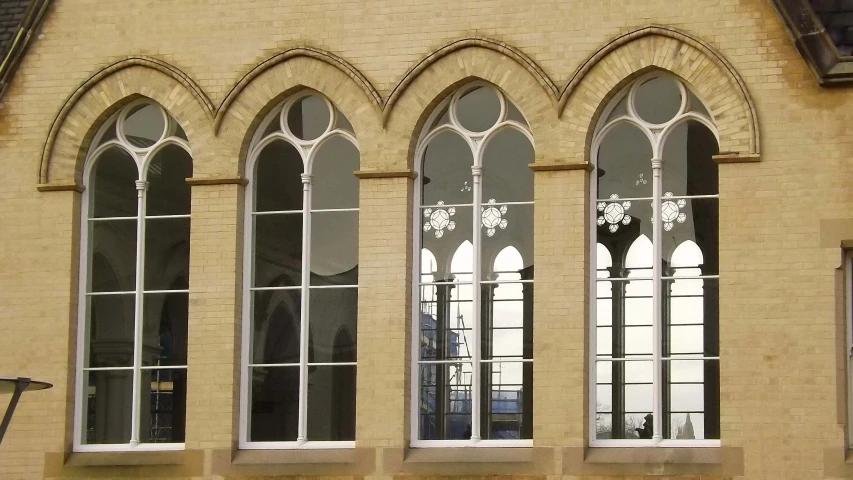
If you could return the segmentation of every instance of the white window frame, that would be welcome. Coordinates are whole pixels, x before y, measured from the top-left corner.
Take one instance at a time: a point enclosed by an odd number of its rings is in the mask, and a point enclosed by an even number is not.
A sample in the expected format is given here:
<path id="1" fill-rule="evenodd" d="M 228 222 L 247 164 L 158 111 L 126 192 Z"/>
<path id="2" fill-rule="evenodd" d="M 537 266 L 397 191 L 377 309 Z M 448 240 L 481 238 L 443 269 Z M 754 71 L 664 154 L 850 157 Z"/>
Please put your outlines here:
<path id="1" fill-rule="evenodd" d="M 506 129 L 515 129 L 524 135 L 535 149 L 533 136 L 528 126 L 508 118 L 508 100 L 506 95 L 495 86 L 484 82 L 473 82 L 460 88 L 437 106 L 428 118 L 418 140 L 415 156 L 415 169 L 419 179 L 423 173 L 423 158 L 429 142 L 444 132 L 454 132 L 468 144 L 473 156 L 472 177 L 472 211 L 473 229 L 471 242 L 473 246 L 472 302 L 474 310 L 474 319 L 472 333 L 475 339 L 472 349 L 472 435 L 470 440 L 419 440 L 419 407 L 420 365 L 437 363 L 420 360 L 420 309 L 421 265 L 421 237 L 423 233 L 422 188 L 419 184 L 414 189 L 413 230 L 412 295 L 412 335 L 410 423 L 410 446 L 415 448 L 468 447 L 533 447 L 533 439 L 505 440 L 480 439 L 480 406 L 481 362 L 480 341 L 481 293 L 479 287 L 481 283 L 481 249 L 482 221 L 479 211 L 482 204 L 482 190 L 483 156 L 489 141 L 500 132 Z M 464 128 L 456 118 L 454 107 L 461 96 L 478 87 L 483 87 L 496 91 L 501 104 L 500 119 L 496 124 L 484 132 L 473 132 Z M 442 114 L 445 107 L 449 107 L 450 122 L 429 129 Z M 502 205 L 534 205 L 533 201 L 526 202 L 501 202 Z M 532 363 L 534 359 L 517 359 L 512 362 Z M 535 280 L 514 280 L 508 283 L 531 283 Z"/>
<path id="2" fill-rule="evenodd" d="M 307 439 L 307 401 L 308 367 L 328 365 L 357 367 L 357 362 L 329 363 L 308 362 L 310 275 L 312 166 L 317 152 L 326 140 L 338 136 L 345 138 L 360 151 L 356 136 L 337 125 L 337 113 L 344 117 L 325 96 L 318 92 L 305 89 L 292 95 L 276 106 L 258 127 L 253 137 L 249 151 L 246 170 L 249 183 L 245 190 L 242 336 L 240 375 L 240 396 L 239 437 L 238 448 L 242 450 L 293 449 L 332 449 L 355 448 L 355 441 L 311 441 Z M 265 364 L 252 364 L 250 356 L 252 337 L 252 295 L 256 290 L 299 289 L 301 293 L 300 332 L 300 364 L 287 364 L 299 367 L 298 432 L 296 441 L 276 441 L 252 442 L 248 440 L 250 404 L 249 397 L 250 368 Z M 255 242 L 253 225 L 255 184 L 253 180 L 259 157 L 265 147 L 275 141 L 283 141 L 294 147 L 299 153 L 303 162 L 302 187 L 302 239 L 301 284 L 297 287 L 252 287 L 254 270 L 254 248 Z M 267 135 L 263 135 L 272 122 L 280 121 L 286 124 L 288 109 L 299 100 L 312 95 L 322 99 L 329 110 L 329 125 L 323 134 L 312 140 L 304 140 L 292 134 L 286 127 Z M 358 212 L 360 207 L 349 208 L 324 209 L 321 211 Z M 358 288 L 358 285 L 346 285 L 341 288 Z M 262 212 L 268 214 L 277 212 Z"/>
<path id="3" fill-rule="evenodd" d="M 853 447 L 853 250 L 846 250 L 843 252 L 844 264 L 844 303 L 846 335 L 846 361 L 847 395 L 846 399 L 847 415 L 847 439 L 848 447 Z"/>
<path id="4" fill-rule="evenodd" d="M 80 218 L 80 263 L 78 277 L 78 320 L 73 439 L 72 448 L 75 452 L 171 451 L 185 449 L 185 443 L 139 443 L 141 414 L 140 410 L 141 394 L 141 371 L 159 368 L 141 367 L 142 347 L 144 294 L 161 293 L 189 293 L 189 289 L 183 290 L 145 290 L 145 230 L 146 218 L 191 218 L 191 214 L 146 216 L 147 191 L 149 184 L 147 180 L 148 167 L 159 151 L 174 144 L 193 156 L 188 142 L 170 133 L 180 126 L 163 107 L 152 100 L 146 98 L 131 102 L 105 122 L 93 140 L 86 158 L 83 175 L 84 188 Z M 112 147 L 121 148 L 133 158 L 138 168 L 137 193 L 137 214 L 133 217 L 110 217 L 106 219 L 137 219 L 135 290 L 122 293 L 135 295 L 134 365 L 130 367 L 114 367 L 92 368 L 85 367 L 89 341 L 88 332 L 87 297 L 94 295 L 86 291 L 90 274 L 91 260 L 89 253 L 89 224 L 92 220 L 89 216 L 93 193 L 89 187 L 93 167 L 102 153 Z M 87 401 L 84 396 L 88 383 L 87 373 L 91 371 L 111 371 L 128 370 L 133 371 L 131 441 L 125 444 L 86 444 L 82 443 L 84 407 Z M 132 108 L 144 104 L 152 104 L 160 109 L 164 117 L 164 133 L 153 146 L 145 148 L 135 147 L 127 141 L 124 132 L 123 120 Z M 118 138 L 99 144 L 115 118 Z M 158 369 L 187 369 L 187 365 L 175 365 Z"/>
<path id="5" fill-rule="evenodd" d="M 612 99 L 599 118 L 590 151 L 591 159 L 597 169 L 598 154 L 602 141 L 615 126 L 625 123 L 633 125 L 646 135 L 652 148 L 653 197 L 653 262 L 652 271 L 653 293 L 653 355 L 640 360 L 653 362 L 653 439 L 595 439 L 596 425 L 597 361 L 609 358 L 598 358 L 596 350 L 597 300 L 597 201 L 597 175 L 590 174 L 588 224 L 590 229 L 589 262 L 589 324 L 590 336 L 588 384 L 589 392 L 589 446 L 594 447 L 719 447 L 722 440 L 679 440 L 662 438 L 662 325 L 661 312 L 663 294 L 662 287 L 662 267 L 659 260 L 662 256 L 662 224 L 660 216 L 661 212 L 663 152 L 665 143 L 670 133 L 678 126 L 689 120 L 699 121 L 712 132 L 719 146 L 719 133 L 712 119 L 688 110 L 689 92 L 700 98 L 686 82 L 668 72 L 659 70 L 640 76 Z M 645 121 L 634 111 L 633 98 L 639 86 L 655 77 L 671 78 L 680 87 L 682 100 L 678 113 L 670 120 L 662 124 L 653 124 Z M 624 97 L 628 97 L 627 105 L 628 113 L 614 119 L 609 119 L 612 112 Z M 670 197 L 674 199 L 685 198 L 719 198 L 719 194 Z M 702 275 L 702 279 L 719 279 L 719 275 Z M 701 359 L 719 361 L 719 357 L 705 357 Z M 620 197 L 620 201 L 637 199 Z M 674 355 L 666 358 L 679 359 Z"/>

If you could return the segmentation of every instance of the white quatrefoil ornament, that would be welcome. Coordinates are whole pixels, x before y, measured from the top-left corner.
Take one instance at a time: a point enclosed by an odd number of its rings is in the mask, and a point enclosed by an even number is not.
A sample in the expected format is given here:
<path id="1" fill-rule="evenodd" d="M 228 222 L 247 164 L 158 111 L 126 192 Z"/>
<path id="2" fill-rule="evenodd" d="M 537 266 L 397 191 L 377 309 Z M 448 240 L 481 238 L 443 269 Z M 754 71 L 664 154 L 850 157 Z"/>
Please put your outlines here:
<path id="1" fill-rule="evenodd" d="M 481 212 L 482 224 L 486 229 L 486 233 L 488 237 L 492 237 L 496 231 L 496 227 L 502 229 L 506 229 L 508 224 L 508 220 L 502 217 L 507 213 L 508 209 L 507 205 L 496 205 L 496 200 L 492 197 L 485 206 L 481 207 Z"/>
<path id="2" fill-rule="evenodd" d="M 423 215 L 427 219 L 422 226 L 425 233 L 433 230 L 436 238 L 443 238 L 445 229 L 452 232 L 456 227 L 456 222 L 450 219 L 455 215 L 456 211 L 455 207 L 443 208 L 444 201 L 439 200 L 435 208 L 429 208 L 425 209 Z"/>
<path id="3" fill-rule="evenodd" d="M 608 228 L 611 233 L 617 232 L 620 224 L 625 225 L 631 224 L 632 217 L 625 212 L 631 207 L 631 201 L 618 202 L 619 196 L 615 194 L 610 195 L 611 202 L 606 202 L 602 201 L 597 203 L 597 210 L 602 213 L 597 217 L 597 225 L 602 226 L 608 223 Z"/>
<path id="4" fill-rule="evenodd" d="M 686 206 L 686 199 L 679 199 L 677 200 L 664 200 L 661 206 L 661 216 L 664 223 L 664 231 L 670 231 L 673 227 L 675 222 L 684 223 L 686 219 L 686 214 L 680 211 Z M 666 192 L 663 196 L 664 199 L 674 196 L 672 192 Z"/>

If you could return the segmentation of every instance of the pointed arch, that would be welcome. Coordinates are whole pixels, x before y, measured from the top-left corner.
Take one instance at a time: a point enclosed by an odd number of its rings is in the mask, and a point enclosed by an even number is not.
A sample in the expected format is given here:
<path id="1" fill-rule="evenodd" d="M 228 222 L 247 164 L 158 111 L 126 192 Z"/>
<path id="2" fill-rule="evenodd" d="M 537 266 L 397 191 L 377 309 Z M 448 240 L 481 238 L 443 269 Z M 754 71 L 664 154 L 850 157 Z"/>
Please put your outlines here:
<path id="1" fill-rule="evenodd" d="M 747 161 L 758 161 L 760 154 L 759 128 L 756 109 L 744 82 L 730 63 L 709 44 L 683 31 L 669 27 L 651 25 L 618 36 L 600 48 L 581 64 L 560 94 L 558 112 L 572 127 L 566 130 L 568 147 L 584 151 L 584 160 L 588 162 L 592 135 L 599 117 L 611 98 L 633 79 L 653 69 L 662 69 L 677 75 L 687 83 L 705 104 L 714 119 L 720 134 L 720 152 Z"/>
<path id="2" fill-rule="evenodd" d="M 100 69 L 79 85 L 63 103 L 52 123 L 44 146 L 39 164 L 38 177 L 39 190 L 82 190 L 82 171 L 89 144 L 104 120 L 127 103 L 142 96 L 152 99 L 165 108 L 180 124 L 186 133 L 191 144 L 203 145 L 210 134 L 209 124 L 213 117 L 213 104 L 200 86 L 178 68 L 164 61 L 149 57 L 135 56 L 120 60 Z"/>
<path id="3" fill-rule="evenodd" d="M 503 43 L 484 38 L 469 38 L 456 41 L 442 47 L 429 55 L 407 72 L 389 96 L 383 114 L 383 125 L 386 130 L 386 138 L 400 140 L 382 150 L 385 154 L 408 159 L 408 165 L 394 165 L 394 168 L 412 168 L 412 161 L 420 133 L 436 107 L 451 94 L 467 84 L 474 82 L 483 82 L 500 89 L 524 116 L 537 143 L 537 151 L 555 151 L 559 149 L 559 139 L 563 134 L 557 126 L 555 110 L 558 90 L 547 74 L 528 57 L 519 51 Z"/>

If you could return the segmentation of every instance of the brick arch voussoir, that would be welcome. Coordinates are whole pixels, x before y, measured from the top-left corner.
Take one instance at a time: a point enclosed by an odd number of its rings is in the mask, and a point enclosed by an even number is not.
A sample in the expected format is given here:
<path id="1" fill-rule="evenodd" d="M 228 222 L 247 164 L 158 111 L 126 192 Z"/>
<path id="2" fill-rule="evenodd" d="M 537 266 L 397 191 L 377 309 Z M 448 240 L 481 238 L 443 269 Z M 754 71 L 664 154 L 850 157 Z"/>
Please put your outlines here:
<path id="1" fill-rule="evenodd" d="M 243 173 L 249 144 L 257 126 L 276 104 L 288 96 L 302 89 L 314 90 L 329 99 L 353 126 L 363 159 L 372 157 L 371 148 L 377 148 L 381 134 L 381 111 L 378 94 L 362 75 L 341 60 L 331 61 L 330 57 L 308 54 L 301 50 L 292 49 L 275 57 L 276 62 L 262 64 L 253 68 L 226 97 L 217 113 L 215 127 L 220 138 L 220 144 L 232 158 L 240 158 L 238 170 Z"/>
<path id="2" fill-rule="evenodd" d="M 742 79 L 727 60 L 708 44 L 684 32 L 670 27 L 649 26 L 618 36 L 599 49 L 582 64 L 568 82 L 559 99 L 559 113 L 570 125 L 567 145 L 576 151 L 583 147 L 584 161 L 589 161 L 589 148 L 599 116 L 610 99 L 635 78 L 654 69 L 668 71 L 684 80 L 704 103 L 712 115 L 720 133 L 720 152 L 724 153 L 758 158 L 760 151 L 759 125 L 754 103 Z"/>
<path id="3" fill-rule="evenodd" d="M 475 81 L 482 81 L 496 86 L 516 105 L 525 117 L 533 134 L 537 156 L 543 151 L 553 151 L 554 147 L 548 144 L 560 142 L 555 109 L 557 99 L 554 86 L 541 70 L 513 55 L 507 54 L 507 49 L 483 48 L 478 42 L 448 51 L 425 64 L 414 67 L 394 89 L 385 108 L 387 137 L 386 149 L 395 149 L 394 157 L 400 159 L 405 158 L 407 163 L 395 168 L 411 168 L 417 140 L 426 120 L 439 103 L 463 85 Z"/>
<path id="4" fill-rule="evenodd" d="M 82 190 L 82 174 L 90 142 L 103 122 L 125 104 L 137 98 L 147 97 L 164 107 L 178 122 L 186 133 L 195 158 L 208 142 L 212 132 L 213 106 L 203 90 L 188 76 L 173 66 L 159 60 L 146 57 L 131 57 L 116 62 L 100 70 L 83 82 L 65 101 L 53 121 L 43 149 L 38 172 L 38 182 L 40 190 Z"/>

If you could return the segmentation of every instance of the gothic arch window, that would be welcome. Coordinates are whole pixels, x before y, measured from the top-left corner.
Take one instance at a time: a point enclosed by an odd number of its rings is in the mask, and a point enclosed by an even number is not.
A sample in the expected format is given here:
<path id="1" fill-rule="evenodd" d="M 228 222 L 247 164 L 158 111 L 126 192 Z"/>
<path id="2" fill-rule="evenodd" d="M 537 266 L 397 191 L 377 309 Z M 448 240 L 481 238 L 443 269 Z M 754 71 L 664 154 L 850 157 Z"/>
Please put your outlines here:
<path id="1" fill-rule="evenodd" d="M 304 89 L 277 105 L 260 125 L 250 145 L 247 168 L 250 182 L 247 192 L 244 317 L 240 427 L 240 448 L 305 448 L 331 446 L 354 446 L 355 428 L 356 329 L 358 268 L 358 181 L 353 172 L 359 168 L 359 149 L 350 124 L 328 99 L 313 91 Z"/>
<path id="2" fill-rule="evenodd" d="M 484 83 L 472 83 L 458 90 L 436 108 L 426 124 L 417 147 L 416 163 L 419 175 L 415 216 L 416 277 L 414 324 L 419 344 L 414 350 L 412 425 L 412 446 L 471 445 L 530 446 L 532 442 L 533 175 L 528 165 L 534 161 L 533 138 L 521 113 L 500 90 Z"/>
<path id="3" fill-rule="evenodd" d="M 717 129 L 703 104 L 681 80 L 661 71 L 640 77 L 616 96 L 604 113 L 593 140 L 593 157 L 597 174 L 591 183 L 594 201 L 590 219 L 594 232 L 592 253 L 596 268 L 591 335 L 594 348 L 591 377 L 594 414 L 591 418 L 592 445 L 611 446 L 678 445 L 719 446 L 720 430 L 719 405 L 718 179 L 716 163 L 711 158 L 718 150 Z"/>
<path id="4" fill-rule="evenodd" d="M 187 139 L 179 124 L 161 106 L 145 98 L 125 106 L 105 122 L 93 141 L 84 169 L 83 235 L 80 279 L 81 291 L 78 337 L 78 367 L 76 387 L 74 449 L 78 451 L 168 449 L 183 448 L 185 427 L 190 209 L 190 188 L 185 180 L 192 176 L 192 159 Z"/>

